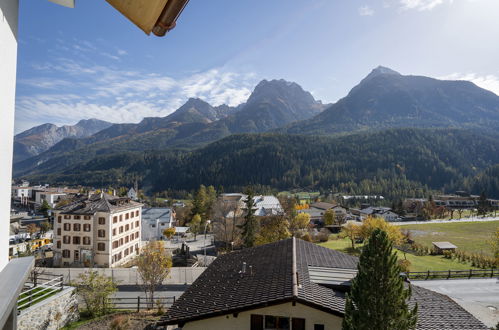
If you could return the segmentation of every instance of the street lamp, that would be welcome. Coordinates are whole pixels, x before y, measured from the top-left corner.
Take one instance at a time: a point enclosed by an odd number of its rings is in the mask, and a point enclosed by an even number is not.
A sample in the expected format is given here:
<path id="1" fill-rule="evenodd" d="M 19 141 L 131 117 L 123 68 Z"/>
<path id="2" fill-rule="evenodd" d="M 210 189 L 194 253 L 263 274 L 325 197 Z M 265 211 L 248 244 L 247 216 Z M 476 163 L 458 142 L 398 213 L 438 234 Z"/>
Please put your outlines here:
<path id="1" fill-rule="evenodd" d="M 207 228 L 208 226 L 211 222 L 211 220 L 207 220 L 205 225 L 204 236 L 204 265 L 206 268 L 206 242 Z"/>

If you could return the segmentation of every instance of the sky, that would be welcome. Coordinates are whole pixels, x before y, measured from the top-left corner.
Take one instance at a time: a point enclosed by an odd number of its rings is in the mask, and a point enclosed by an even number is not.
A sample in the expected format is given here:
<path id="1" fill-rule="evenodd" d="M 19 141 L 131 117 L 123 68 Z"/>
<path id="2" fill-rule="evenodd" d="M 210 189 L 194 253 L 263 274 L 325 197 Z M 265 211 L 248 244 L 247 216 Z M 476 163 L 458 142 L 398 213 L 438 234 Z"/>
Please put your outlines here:
<path id="1" fill-rule="evenodd" d="M 499 95 L 499 0 L 195 0 L 191 0 L 177 23 L 177 27 L 164 37 L 148 36 L 103 0 L 76 0 L 76 8 L 72 9 L 56 5 L 46 0 L 20 0 L 17 92 L 15 133 L 44 123 L 73 124 L 82 119 L 96 118 L 116 123 L 137 123 L 145 117 L 164 117 L 178 108 L 191 97 L 198 97 L 213 105 L 228 104 L 234 106 L 245 102 L 256 84 L 263 79 L 284 79 L 295 82 L 324 102 L 336 102 L 373 69 L 379 65 L 389 67 L 403 74 L 422 75 L 443 79 L 468 80 Z"/>

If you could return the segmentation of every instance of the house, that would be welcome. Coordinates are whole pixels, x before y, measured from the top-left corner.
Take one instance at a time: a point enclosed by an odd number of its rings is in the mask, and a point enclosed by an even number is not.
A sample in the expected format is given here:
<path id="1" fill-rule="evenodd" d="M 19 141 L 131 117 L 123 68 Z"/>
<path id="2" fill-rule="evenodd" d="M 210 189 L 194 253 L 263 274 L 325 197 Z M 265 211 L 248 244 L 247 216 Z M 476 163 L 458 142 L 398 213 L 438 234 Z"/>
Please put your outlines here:
<path id="1" fill-rule="evenodd" d="M 71 203 L 54 210 L 54 266 L 88 266 L 115 267 L 126 263 L 139 253 L 141 240 L 141 213 L 142 205 L 127 198 L 122 198 L 115 196 L 102 193 L 88 196 L 84 195 L 74 199 Z"/>
<path id="2" fill-rule="evenodd" d="M 35 203 L 37 204 L 41 204 L 45 201 L 49 204 L 51 208 L 54 208 L 59 201 L 61 199 L 67 196 L 67 194 L 63 192 L 42 191 L 37 191 L 35 194 Z"/>
<path id="3" fill-rule="evenodd" d="M 455 251 L 457 248 L 458 247 L 449 242 L 432 242 L 432 243 L 437 254 L 444 254 L 445 251 L 455 252 Z"/>
<path id="4" fill-rule="evenodd" d="M 342 207 L 339 205 L 330 203 L 322 202 L 318 202 L 311 204 L 309 209 L 298 210 L 298 213 L 305 213 L 310 215 L 310 220 L 312 224 L 319 225 L 324 225 L 324 215 L 328 210 L 332 210 L 335 215 L 335 219 L 342 221 L 346 219 L 348 214 L 347 209 Z"/>
<path id="5" fill-rule="evenodd" d="M 170 208 L 142 208 L 142 231 L 141 238 L 143 241 L 160 240 L 164 238 L 163 233 L 164 229 L 170 228 L 174 226 L 175 215 L 174 211 Z"/>
<path id="6" fill-rule="evenodd" d="M 345 294 L 349 289 L 351 279 L 356 276 L 358 258 L 294 238 L 219 256 L 172 306 L 158 324 L 161 326 L 174 325 L 186 330 L 209 329 L 246 329 L 250 330 L 279 329 L 307 330 L 318 329 L 341 329 L 342 321 L 345 311 Z M 483 324 L 447 296 L 412 285 L 412 295 L 409 304 L 418 304 L 418 320 L 417 329 L 488 329 Z"/>
<path id="7" fill-rule="evenodd" d="M 255 216 L 262 216 L 279 215 L 285 213 L 278 199 L 274 196 L 266 195 L 268 196 L 260 195 L 258 196 L 254 196 L 253 199 L 255 212 Z M 221 200 L 225 203 L 230 203 L 234 204 L 231 211 L 227 214 L 227 217 L 234 217 L 232 212 L 236 212 L 236 216 L 241 216 L 243 213 L 246 206 L 247 195 L 238 193 L 230 193 L 228 194 L 223 194 L 220 196 Z"/>
<path id="8" fill-rule="evenodd" d="M 391 210 L 391 208 L 385 207 L 370 207 L 372 206 L 359 210 L 361 220 L 365 220 L 367 217 L 372 216 L 382 218 L 386 221 L 389 222 L 396 221 L 400 219 L 400 216 Z"/>

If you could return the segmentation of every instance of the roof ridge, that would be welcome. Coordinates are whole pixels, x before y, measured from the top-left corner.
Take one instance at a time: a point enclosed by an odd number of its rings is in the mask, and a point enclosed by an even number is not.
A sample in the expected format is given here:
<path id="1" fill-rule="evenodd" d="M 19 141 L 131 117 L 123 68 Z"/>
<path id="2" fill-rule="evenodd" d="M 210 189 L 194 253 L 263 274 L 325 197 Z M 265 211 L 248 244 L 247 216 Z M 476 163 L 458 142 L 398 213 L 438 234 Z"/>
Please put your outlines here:
<path id="1" fill-rule="evenodd" d="M 296 240 L 294 236 L 292 238 L 292 279 L 293 297 L 296 298 L 298 297 L 298 277 L 296 257 Z"/>

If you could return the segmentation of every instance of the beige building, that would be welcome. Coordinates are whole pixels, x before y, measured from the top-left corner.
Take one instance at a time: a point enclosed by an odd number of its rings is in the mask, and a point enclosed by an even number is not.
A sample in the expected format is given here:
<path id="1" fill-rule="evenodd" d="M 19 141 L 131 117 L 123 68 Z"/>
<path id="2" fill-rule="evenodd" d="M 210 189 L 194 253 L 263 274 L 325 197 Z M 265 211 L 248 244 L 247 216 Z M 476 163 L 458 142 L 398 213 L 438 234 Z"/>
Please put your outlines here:
<path id="1" fill-rule="evenodd" d="M 127 198 L 122 198 L 102 193 L 89 196 L 80 196 L 69 204 L 58 209 L 54 210 L 54 266 L 116 267 L 129 261 L 139 254 L 141 238 L 141 213 L 142 205 Z"/>
<path id="2" fill-rule="evenodd" d="M 300 330 L 340 330 L 345 312 L 346 293 L 350 290 L 351 281 L 357 274 L 358 258 L 308 242 L 294 238 L 220 255 L 173 304 L 157 325 L 161 327 L 171 326 L 187 330 L 273 330 L 277 329 Z M 409 301 L 410 305 L 418 304 L 418 315 L 417 330 L 436 329 L 487 329 L 487 327 L 447 296 L 412 285 L 412 295 Z"/>

